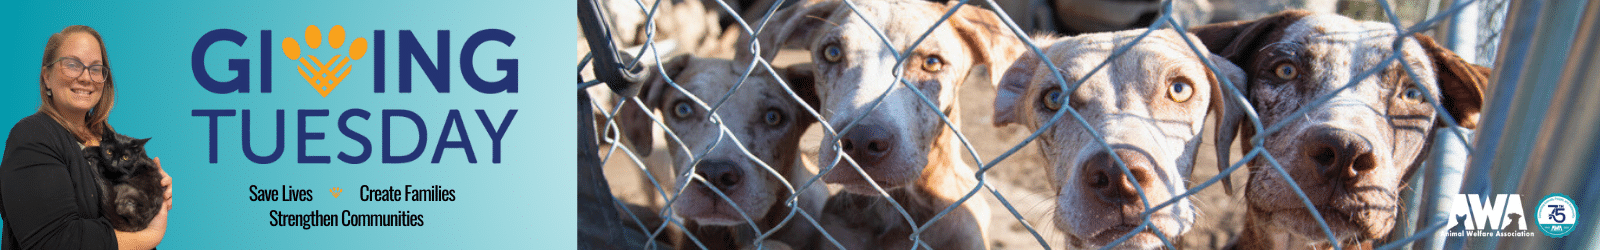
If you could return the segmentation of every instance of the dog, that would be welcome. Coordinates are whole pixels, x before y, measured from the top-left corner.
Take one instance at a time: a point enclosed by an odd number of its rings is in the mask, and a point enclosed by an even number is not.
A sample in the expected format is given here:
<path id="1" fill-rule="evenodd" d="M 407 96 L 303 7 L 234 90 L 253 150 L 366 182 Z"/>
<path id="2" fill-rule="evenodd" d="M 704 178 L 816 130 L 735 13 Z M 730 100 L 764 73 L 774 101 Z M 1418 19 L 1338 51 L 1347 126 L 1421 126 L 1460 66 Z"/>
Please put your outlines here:
<path id="1" fill-rule="evenodd" d="M 1239 249 L 1323 248 L 1331 244 L 1369 244 L 1389 233 L 1393 226 L 1403 178 L 1423 161 L 1436 127 L 1445 126 L 1443 112 L 1464 128 L 1476 128 L 1490 69 L 1468 63 L 1422 34 L 1406 38 L 1398 52 L 1391 46 L 1398 34 L 1390 23 L 1353 20 L 1343 16 L 1302 11 L 1289 11 L 1251 21 L 1228 22 L 1198 27 L 1193 30 L 1211 51 L 1242 67 L 1249 79 L 1243 92 L 1265 126 L 1285 122 L 1285 127 L 1264 137 L 1263 145 L 1252 142 L 1256 128 L 1238 115 L 1224 116 L 1218 123 L 1222 131 L 1238 129 L 1243 148 L 1264 147 L 1298 185 L 1292 188 L 1263 157 L 1252 158 L 1245 197 L 1248 204 L 1244 230 L 1234 244 Z M 1292 189 L 1301 188 L 1334 233 L 1331 240 Z M 1227 151 L 1235 133 L 1225 131 L 1218 139 L 1219 167 L 1228 167 Z M 1386 65 L 1366 79 L 1352 79 L 1356 74 L 1376 68 L 1380 60 L 1399 52 L 1402 60 Z M 1400 63 L 1408 64 L 1420 78 L 1414 79 L 1406 75 Z M 1311 101 L 1331 94 L 1331 99 L 1316 106 L 1309 106 Z M 1290 117 L 1295 111 L 1309 108 L 1306 114 Z M 1436 110 L 1430 100 L 1437 100 L 1444 110 Z M 1353 87 L 1339 90 L 1353 81 Z"/>
<path id="2" fill-rule="evenodd" d="M 796 101 L 764 70 L 752 71 L 742 86 L 734 88 L 747 64 L 726 59 L 704 58 L 683 55 L 671 59 L 660 66 L 681 89 L 672 86 L 659 74 L 652 74 L 640 88 L 638 95 L 644 106 L 663 112 L 659 120 L 677 136 L 667 138 L 679 185 L 687 185 L 671 205 L 676 214 L 687 221 L 686 228 L 710 249 L 739 249 L 753 246 L 755 236 L 777 227 L 791 212 L 786 198 L 798 191 L 798 200 L 793 206 L 815 216 L 820 215 L 828 193 L 824 185 L 816 184 L 804 188 L 798 187 L 816 175 L 802 163 L 799 146 L 802 133 L 817 120 L 801 104 L 816 106 L 811 73 L 808 65 L 797 65 L 779 69 L 777 73 L 805 103 Z M 651 111 L 639 108 L 639 104 L 629 101 L 619 115 L 623 132 L 637 152 L 647 156 L 653 147 L 652 129 L 658 125 L 648 116 Z M 819 230 L 797 215 L 768 240 L 762 246 L 772 249 L 813 249 Z M 694 99 L 710 104 L 733 91 L 726 104 L 715 111 L 719 119 L 714 119 Z M 685 241 L 678 246 L 687 249 L 701 249 L 698 245 Z M 748 225 L 752 220 L 762 232 L 753 232 Z"/>
<path id="3" fill-rule="evenodd" d="M 1037 140 L 1051 175 L 1050 184 L 1058 192 L 1054 225 L 1067 235 L 1068 245 L 1078 249 L 1102 248 L 1141 225 L 1146 203 L 1111 156 L 1115 155 L 1123 161 L 1152 207 L 1187 191 L 1185 182 L 1192 171 L 1209 111 L 1221 113 L 1220 79 L 1225 78 L 1234 83 L 1243 83 L 1245 76 L 1242 70 L 1220 57 L 1212 54 L 1196 55 L 1183 40 L 1186 35 L 1203 50 L 1198 38 L 1169 29 L 1156 30 L 1091 76 L 1090 71 L 1108 59 L 1117 48 L 1130 43 L 1146 30 L 1086 34 L 1057 40 L 1042 51 L 1058 67 L 1069 85 L 1081 78 L 1084 82 L 1074 91 L 1064 91 L 1051 69 L 1035 53 L 1024 53 L 1002 77 L 995 100 L 994 122 L 996 126 L 1021 124 L 1041 133 Z M 1186 197 L 1176 203 L 1151 214 L 1151 225 L 1170 241 L 1191 229 L 1198 212 Z M 1146 229 L 1116 248 L 1154 249 L 1164 246 L 1153 230 Z M 1087 128 L 1065 115 L 1052 124 L 1046 124 L 1062 108 L 1076 109 L 1089 124 Z M 1089 127 L 1098 133 L 1112 149 L 1101 147 L 1089 131 Z M 1201 57 L 1210 58 L 1218 71 L 1208 70 Z"/>
<path id="4" fill-rule="evenodd" d="M 984 65 L 995 70 L 1008 66 L 1023 47 L 994 12 L 975 6 L 961 6 L 945 22 L 935 25 L 937 20 L 956 5 L 917 1 L 855 1 L 853 10 L 839 1 L 809 1 L 781 11 L 770 20 L 781 23 L 774 32 L 758 33 L 766 59 L 779 48 L 799 48 L 809 51 L 816 66 L 816 90 L 828 126 L 846 131 L 824 133 L 818 165 L 832 168 L 822 179 L 842 187 L 843 192 L 830 198 L 824 212 L 824 227 L 848 249 L 905 249 L 918 245 L 949 249 L 987 249 L 988 204 L 980 197 L 958 204 L 954 203 L 977 185 L 973 170 L 962 161 L 960 145 L 949 126 L 939 116 L 948 116 L 951 122 L 959 121 L 955 92 L 973 69 Z M 897 71 L 936 105 L 931 107 L 905 85 L 895 81 Z M 905 56 L 904 64 L 897 64 L 896 51 L 905 50 L 932 28 L 932 32 Z M 933 223 L 912 240 L 913 224 L 919 227 Z M 953 205 L 955 209 L 937 221 L 932 217 Z M 998 74 L 991 69 L 987 75 L 991 85 Z M 886 198 L 905 208 L 905 216 Z M 889 94 L 880 102 L 873 101 L 887 90 Z M 880 196 L 877 187 L 884 189 L 889 197 Z M 855 164 L 842 159 L 841 153 L 849 156 Z"/>
<path id="5" fill-rule="evenodd" d="M 630 0 L 601 0 L 595 2 L 611 36 L 610 46 L 614 46 L 620 63 L 631 67 L 628 72 L 639 73 L 655 68 L 661 61 L 680 55 L 694 55 L 702 57 L 731 57 L 733 44 L 740 35 L 737 28 L 718 24 L 716 19 L 728 17 L 716 4 L 699 0 L 634 1 Z M 592 118 L 597 127 L 594 131 L 601 145 L 609 144 L 619 131 L 606 114 L 615 111 L 623 98 L 606 87 L 592 87 L 584 89 L 592 98 L 593 113 Z M 647 197 L 642 203 L 647 206 L 659 206 L 663 201 L 658 198 L 657 190 L 650 185 L 638 185 L 639 190 L 629 190 Z M 588 34 L 579 27 L 575 62 L 582 61 L 591 54 L 591 49 L 585 38 Z M 638 183 L 670 182 L 670 179 L 650 179 L 649 177 L 670 175 L 668 167 L 655 168 L 655 164 L 646 169 L 651 175 L 639 175 Z M 579 70 L 579 81 L 596 81 L 592 64 L 583 64 Z M 653 10 L 654 15 L 648 15 Z"/>

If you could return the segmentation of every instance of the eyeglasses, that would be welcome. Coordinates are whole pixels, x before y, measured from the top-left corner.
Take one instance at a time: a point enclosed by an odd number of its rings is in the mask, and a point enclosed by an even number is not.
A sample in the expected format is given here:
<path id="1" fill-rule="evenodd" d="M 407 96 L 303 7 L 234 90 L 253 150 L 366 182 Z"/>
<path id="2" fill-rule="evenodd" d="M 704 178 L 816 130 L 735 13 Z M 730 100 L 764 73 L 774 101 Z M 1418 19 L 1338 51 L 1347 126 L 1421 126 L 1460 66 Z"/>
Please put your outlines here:
<path id="1" fill-rule="evenodd" d="M 58 64 L 62 74 L 70 78 L 75 78 L 79 77 L 87 71 L 89 75 L 90 80 L 97 83 L 105 83 L 107 72 L 107 67 L 104 65 L 85 65 L 78 59 L 70 57 L 61 57 L 52 64 Z"/>

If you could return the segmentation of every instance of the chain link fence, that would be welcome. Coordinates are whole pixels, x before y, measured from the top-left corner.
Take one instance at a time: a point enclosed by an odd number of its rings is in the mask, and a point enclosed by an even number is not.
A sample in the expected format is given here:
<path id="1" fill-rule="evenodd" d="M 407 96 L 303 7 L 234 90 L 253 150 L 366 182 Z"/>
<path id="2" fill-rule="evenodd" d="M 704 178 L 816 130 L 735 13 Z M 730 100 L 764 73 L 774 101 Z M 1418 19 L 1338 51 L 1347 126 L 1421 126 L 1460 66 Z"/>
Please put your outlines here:
<path id="1" fill-rule="evenodd" d="M 677 48 L 700 46 L 683 42 L 659 42 L 656 26 L 668 22 L 661 15 L 663 6 L 682 1 L 664 0 L 636 0 L 608 1 L 604 4 L 591 0 L 578 0 L 598 7 L 599 11 L 586 12 L 580 7 L 580 20 L 586 15 L 598 15 L 598 23 L 585 23 L 582 36 L 588 42 L 580 41 L 579 78 L 579 89 L 596 95 L 596 100 L 588 105 L 595 110 L 597 124 L 595 134 L 604 145 L 600 159 L 604 161 L 629 161 L 638 167 L 648 188 L 664 202 L 644 216 L 629 212 L 626 219 L 633 229 L 648 236 L 643 245 L 653 248 L 675 231 L 687 239 L 690 248 L 707 248 L 715 244 L 687 229 L 688 222 L 674 215 L 672 203 L 680 202 L 681 193 L 692 185 L 715 186 L 709 177 L 700 175 L 695 169 L 710 150 L 723 143 L 735 146 L 744 157 L 758 162 L 765 173 L 778 178 L 790 189 L 779 201 L 790 208 L 773 228 L 757 228 L 757 214 L 743 214 L 741 219 L 757 236 L 753 241 L 741 243 L 759 247 L 784 227 L 805 226 L 823 228 L 818 215 L 800 208 L 800 190 L 824 185 L 819 179 L 829 171 L 850 171 L 865 175 L 865 171 L 847 154 L 840 153 L 838 159 L 830 160 L 844 162 L 849 169 L 837 169 L 836 164 L 825 164 L 831 159 L 821 159 L 820 170 L 814 177 L 802 180 L 786 180 L 780 170 L 773 168 L 780 162 L 762 162 L 762 157 L 752 154 L 743 141 L 750 138 L 737 138 L 717 110 L 742 103 L 730 103 L 731 89 L 723 96 L 690 96 L 695 108 L 706 111 L 708 122 L 715 124 L 719 139 L 709 146 L 669 148 L 668 151 L 683 151 L 691 155 L 689 165 L 676 168 L 671 179 L 687 179 L 685 183 L 664 183 L 651 168 L 674 169 L 670 166 L 648 166 L 640 151 L 650 151 L 654 148 L 632 148 L 622 143 L 622 133 L 618 133 L 619 111 L 628 106 L 650 110 L 640 97 L 633 96 L 628 83 L 640 82 L 646 75 L 662 75 L 669 87 L 688 94 L 686 88 L 670 77 L 662 62 Z M 996 167 L 1037 138 L 1042 132 L 1034 132 L 1017 145 L 1005 145 L 1005 152 L 986 159 L 975 148 L 997 145 L 974 145 L 950 117 L 942 114 L 938 117 L 957 137 L 966 156 L 978 162 L 975 178 L 978 184 L 952 205 L 942 210 L 933 220 L 943 218 L 955 208 L 984 192 L 991 194 L 1006 211 L 997 213 L 1008 213 L 1026 229 L 1040 248 L 1064 247 L 1059 240 L 1051 240 L 1032 225 L 1005 194 L 989 182 L 986 172 Z M 1111 244 L 1115 246 L 1140 232 L 1147 230 L 1160 231 L 1149 222 L 1151 215 L 1211 186 L 1253 160 L 1265 162 L 1271 167 L 1259 171 L 1271 171 L 1283 176 L 1299 199 L 1316 219 L 1321 229 L 1330 238 L 1337 238 L 1311 201 L 1274 157 L 1263 146 L 1242 149 L 1243 157 L 1235 160 L 1214 177 L 1192 184 L 1185 192 L 1167 200 L 1148 200 L 1141 187 L 1137 193 L 1145 206 L 1143 223 Z M 1397 38 L 1409 37 L 1439 25 L 1441 20 L 1462 11 L 1483 11 L 1482 20 L 1467 20 L 1488 28 L 1479 31 L 1479 52 L 1475 61 L 1486 65 L 1493 56 L 1500 20 L 1504 19 L 1504 1 L 1488 1 L 1477 6 L 1482 9 L 1465 9 L 1467 1 L 1450 4 L 1432 16 L 1409 22 L 1416 25 L 1404 25 L 1387 1 L 1376 1 L 1387 20 L 1393 24 Z M 737 3 L 729 3 L 722 0 L 705 0 L 706 9 L 719 10 L 723 19 L 733 19 L 732 35 L 756 37 L 759 32 L 771 32 L 770 17 L 789 1 L 780 0 L 763 6 L 771 6 L 762 11 L 740 10 Z M 982 8 L 995 11 L 1013 36 L 1004 39 L 1020 39 L 1029 53 L 1048 59 L 1043 52 L 1044 45 L 1036 44 L 1029 38 L 1028 31 L 1019 28 L 994 0 L 974 1 L 960 0 L 936 22 L 943 23 L 960 8 Z M 782 97 L 798 103 L 806 103 L 777 73 L 771 60 L 757 56 L 744 65 L 734 89 L 756 87 L 744 85 L 748 79 L 766 74 L 776 79 L 787 95 Z M 1180 33 L 1188 31 L 1175 18 L 1164 13 L 1172 13 L 1172 3 L 1168 1 L 1162 14 L 1148 28 L 1145 33 L 1127 44 L 1119 46 L 1109 59 L 1091 71 L 1091 75 L 1157 29 L 1175 29 Z M 1445 225 L 1445 221 L 1434 221 L 1418 227 L 1411 237 L 1387 240 L 1379 249 L 1388 249 L 1406 246 L 1415 241 L 1432 236 Z M 929 228 L 935 221 L 915 222 L 900 204 L 892 199 L 887 199 L 896 210 L 911 221 L 913 230 L 907 235 L 915 244 L 914 249 L 936 249 L 921 240 L 923 231 Z M 837 135 L 852 128 L 853 124 L 829 124 L 816 107 L 805 105 L 803 114 L 818 120 L 824 134 Z M 1282 128 L 1287 121 L 1274 124 L 1264 124 L 1253 111 L 1248 111 L 1246 122 L 1256 124 L 1255 138 L 1240 138 L 1244 140 L 1257 140 Z M 660 117 L 651 112 L 644 112 L 649 116 L 645 125 L 664 130 L 666 139 L 685 146 L 683 139 Z M 1074 122 L 1087 126 L 1088 122 L 1073 108 L 1060 109 L 1042 128 L 1058 122 Z M 1226 102 L 1246 102 L 1245 95 L 1224 77 L 1219 77 Z M 1424 95 L 1449 127 L 1458 127 L 1439 101 L 1428 95 Z M 821 237 L 822 244 L 843 248 L 842 239 L 823 231 Z M 1289 117 L 1302 115 L 1331 98 L 1323 95 Z M 643 12 L 643 20 L 629 20 L 611 13 L 622 10 Z M 777 50 L 750 44 L 737 44 L 735 48 L 760 56 L 760 50 Z M 1361 72 L 1343 88 L 1349 88 L 1379 70 L 1357 69 Z M 1064 89 L 1075 89 L 1081 81 L 1069 81 L 1057 74 L 1054 81 Z M 1110 155 L 1136 188 L 1137 182 L 1117 154 Z M 1184 41 L 1191 52 L 1201 55 L 1211 54 L 1196 47 L 1198 43 L 1185 36 Z M 1418 78 L 1417 69 L 1407 63 L 1398 63 L 1407 77 Z M 893 48 L 901 64 L 916 45 L 906 48 Z M 728 195 L 716 188 L 710 188 L 722 202 L 738 206 Z M 913 91 L 930 109 L 939 110 L 929 96 Z M 1382 68 L 1401 60 L 1399 52 L 1374 67 Z M 1157 231 L 1156 235 L 1168 249 L 1176 249 L 1174 242 Z M 916 86 L 902 79 L 897 70 L 897 85 L 915 90 Z M 1216 72 L 1216 64 L 1208 57 L 1202 56 L 1206 68 Z M 857 10 L 856 2 L 873 0 L 843 0 L 848 9 Z M 1416 81 L 1408 81 L 1430 93 L 1439 93 Z M 1102 138 L 1097 138 L 1096 143 L 1103 148 L 1113 148 Z M 889 197 L 884 188 L 873 183 L 874 189 L 885 197 Z M 611 197 L 620 209 L 630 209 L 619 199 Z M 1043 65 L 1056 72 L 1063 72 L 1047 61 Z M 1467 137 L 1458 137 L 1462 144 L 1468 144 Z M 635 140 L 650 140 L 654 138 L 627 138 Z M 931 26 L 924 35 L 934 32 Z M 1402 206 L 1403 211 L 1416 208 Z M 585 45 L 606 45 L 590 48 Z M 1335 250 L 1342 247 L 1333 242 Z M 888 95 L 887 90 L 878 100 Z M 840 145 L 834 142 L 823 145 Z M 596 87 L 604 84 L 610 88 Z M 840 150 L 836 148 L 818 150 Z"/>

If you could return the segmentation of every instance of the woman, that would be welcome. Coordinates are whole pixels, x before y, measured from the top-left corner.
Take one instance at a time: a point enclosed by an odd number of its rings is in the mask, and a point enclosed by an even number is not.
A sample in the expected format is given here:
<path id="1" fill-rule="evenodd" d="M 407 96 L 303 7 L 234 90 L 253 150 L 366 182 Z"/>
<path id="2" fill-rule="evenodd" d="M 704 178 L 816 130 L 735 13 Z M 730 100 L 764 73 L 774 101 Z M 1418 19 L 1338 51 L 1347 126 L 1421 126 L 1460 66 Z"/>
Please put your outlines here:
<path id="1" fill-rule="evenodd" d="M 102 214 L 99 200 L 100 192 L 91 168 L 86 162 L 82 152 L 83 147 L 100 145 L 100 133 L 108 128 L 107 117 L 113 103 L 115 90 L 103 42 L 98 32 L 86 26 L 74 25 L 51 36 L 46 44 L 40 76 L 41 105 L 38 112 L 19 121 L 11 130 L 0 165 L 0 215 L 4 221 L 2 249 L 151 249 L 160 243 L 165 231 L 171 200 L 170 177 L 160 169 L 159 158 L 154 161 L 163 178 L 162 185 L 167 187 L 163 207 L 147 228 L 137 232 L 116 232 Z"/>

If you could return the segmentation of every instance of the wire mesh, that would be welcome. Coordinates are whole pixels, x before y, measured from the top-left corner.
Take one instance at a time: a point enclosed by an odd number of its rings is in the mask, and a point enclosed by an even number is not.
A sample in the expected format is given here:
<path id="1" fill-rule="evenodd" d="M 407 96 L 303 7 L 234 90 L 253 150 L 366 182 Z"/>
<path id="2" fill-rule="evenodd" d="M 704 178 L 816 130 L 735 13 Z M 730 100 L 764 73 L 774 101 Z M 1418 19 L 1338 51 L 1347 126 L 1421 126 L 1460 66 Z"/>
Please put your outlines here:
<path id="1" fill-rule="evenodd" d="M 660 184 L 637 152 L 654 150 L 650 148 L 631 148 L 623 145 L 616 130 L 618 126 L 617 113 L 626 106 L 651 110 L 639 97 L 622 97 L 613 103 L 593 102 L 602 128 L 597 134 L 611 144 L 602 162 L 617 158 L 633 162 L 649 181 L 649 187 L 667 203 L 651 213 L 663 222 L 653 226 L 638 216 L 629 217 L 637 228 L 652 238 L 645 245 L 652 247 L 668 234 L 669 227 L 680 231 L 693 247 L 705 249 L 712 243 L 704 242 L 686 227 L 687 222 L 675 215 L 672 204 L 678 202 L 684 190 L 693 185 L 713 186 L 706 176 L 698 174 L 697 167 L 713 149 L 724 143 L 737 148 L 740 155 L 758 164 L 761 170 L 779 180 L 789 195 L 780 199 L 789 211 L 773 228 L 760 228 L 754 215 L 740 213 L 746 227 L 759 234 L 752 242 L 741 242 L 760 248 L 771 237 L 785 226 L 800 226 L 823 227 L 818 219 L 821 215 L 799 209 L 800 190 L 823 184 L 819 180 L 830 171 L 852 171 L 862 176 L 870 175 L 848 154 L 838 153 L 834 159 L 818 159 L 821 169 L 814 177 L 803 180 L 788 180 L 773 164 L 753 154 L 736 134 L 716 111 L 724 107 L 738 88 L 746 87 L 746 81 L 759 73 L 777 80 L 789 100 L 803 104 L 804 114 L 816 119 L 828 139 L 855 129 L 860 117 L 846 124 L 831 124 L 816 107 L 805 105 L 800 95 L 790 88 L 769 59 L 757 56 L 745 64 L 736 84 L 726 94 L 719 96 L 688 96 L 697 110 L 705 110 L 707 123 L 716 125 L 717 139 L 709 145 L 692 147 L 660 117 L 651 112 L 645 112 L 651 125 L 663 130 L 666 139 L 680 146 L 666 150 L 679 151 L 691 156 L 683 170 L 674 172 L 674 178 L 688 180 L 681 183 Z M 1136 189 L 1145 210 L 1140 216 L 1143 221 L 1133 230 L 1107 245 L 1111 248 L 1146 230 L 1154 231 L 1163 245 L 1169 249 L 1175 249 L 1172 239 L 1168 239 L 1151 222 L 1151 215 L 1173 205 L 1214 184 L 1253 160 L 1263 161 L 1274 172 L 1283 178 L 1329 239 L 1337 238 L 1311 200 L 1273 155 L 1262 146 L 1264 137 L 1283 129 L 1289 121 L 1265 124 L 1250 105 L 1241 105 L 1245 110 L 1245 117 L 1255 130 L 1254 137 L 1241 139 L 1256 142 L 1255 147 L 1243 149 L 1244 157 L 1233 161 L 1213 177 L 1197 183 L 1169 199 L 1151 201 L 1118 154 L 1109 154 Z M 1051 248 L 1053 244 L 1007 199 L 1005 194 L 988 182 L 986 173 L 1039 137 L 1043 131 L 1036 131 L 1002 153 L 986 160 L 948 114 L 939 113 L 938 118 L 957 138 L 968 157 L 979 163 L 974 178 L 978 183 L 953 204 L 942 209 L 928 221 L 918 221 L 895 199 L 885 199 L 909 224 L 913 230 L 907 236 L 914 244 L 913 249 L 935 249 L 922 240 L 922 232 L 985 189 L 1024 227 L 1041 248 Z M 1069 81 L 1028 34 L 993 0 L 984 0 L 977 4 L 962 0 L 957 2 L 907 48 L 895 48 L 887 37 L 869 19 L 864 17 L 884 46 L 893 54 L 897 67 L 903 65 L 914 49 L 961 8 L 985 8 L 992 11 L 1003 22 L 1013 39 L 1019 39 L 1029 53 L 1039 56 L 1054 75 L 1054 81 L 1068 94 L 1085 80 Z M 580 75 L 591 59 L 602 60 L 598 55 L 611 55 L 620 52 L 635 56 L 617 63 L 631 69 L 642 61 L 663 62 L 663 51 L 650 49 L 656 42 L 657 11 L 675 1 L 622 0 L 610 2 L 629 4 L 644 13 L 641 44 L 626 51 L 621 46 L 591 48 L 598 52 L 581 58 L 579 66 Z M 721 0 L 706 0 L 735 22 L 737 28 L 728 30 L 746 37 L 754 37 L 763 32 L 771 32 L 771 18 L 786 1 L 780 0 L 770 5 L 758 20 L 747 20 L 730 4 Z M 1377 1 L 1396 33 L 1395 46 L 1400 46 L 1402 39 L 1432 28 L 1443 19 L 1461 11 L 1468 1 L 1453 4 L 1448 8 L 1411 26 L 1405 26 L 1387 1 Z M 1504 20 L 1503 1 L 1485 0 L 1494 3 L 1482 4 L 1482 11 L 1488 14 L 1478 23 L 1488 28 L 1480 30 L 1479 61 L 1486 64 L 1492 59 L 1499 30 L 1499 20 Z M 1095 74 L 1155 30 L 1174 29 L 1180 33 L 1188 32 L 1173 15 L 1173 3 L 1166 0 L 1162 13 L 1141 35 L 1124 45 L 1119 45 L 1111 56 L 1087 74 Z M 918 86 L 905 79 L 900 71 L 895 71 L 895 83 L 875 99 L 868 110 L 875 110 L 897 86 L 911 90 L 921 103 L 934 110 L 941 109 Z M 1047 127 L 1058 122 L 1075 122 L 1088 129 L 1098 147 L 1112 148 L 1099 133 L 1090 128 L 1088 121 L 1074 109 L 1060 109 L 1040 127 Z M 1348 89 L 1401 59 L 1403 53 L 1393 53 L 1371 69 L 1364 69 L 1334 94 Z M 1433 236 L 1432 232 L 1443 229 L 1443 222 L 1434 222 L 1424 226 L 1410 237 L 1386 242 L 1380 249 L 1402 247 L 1422 238 Z M 657 63 L 645 69 L 650 74 L 660 75 L 671 89 L 684 93 L 692 93 L 672 79 L 667 69 Z M 1245 95 L 1224 77 L 1220 77 L 1226 102 L 1247 103 Z M 737 44 L 734 49 L 753 55 L 762 55 L 763 50 L 774 50 L 778 48 L 763 48 L 759 43 Z M 1301 116 L 1331 99 L 1332 94 L 1317 98 L 1288 117 Z M 843 249 L 841 240 L 820 229 L 823 244 Z M 717 188 L 709 188 L 721 202 L 732 205 L 735 211 L 742 211 L 730 197 Z M 1209 51 L 1199 49 L 1198 43 L 1180 35 L 1189 51 L 1199 55 L 1210 55 Z M 1398 63 L 1406 76 L 1415 79 L 1420 76 L 1410 63 Z M 872 0 L 842 0 L 845 6 L 857 15 L 863 13 L 855 2 Z M 1206 56 L 1199 56 L 1207 69 L 1216 72 L 1218 66 Z M 1439 111 L 1447 110 L 1432 95 L 1422 95 Z M 1458 127 L 1447 112 L 1437 112 L 1449 127 Z M 880 196 L 889 197 L 888 190 L 876 183 L 869 182 Z M 1439 93 L 1418 81 L 1407 81 L 1429 93 Z M 584 82 L 580 77 L 580 89 L 596 85 L 602 80 Z M 606 31 L 585 30 L 586 34 L 608 33 L 615 34 L 616 30 Z M 608 23 L 611 29 L 630 24 Z M 836 163 L 844 163 L 849 169 L 836 169 Z M 1341 242 L 1333 241 L 1332 247 L 1339 250 Z M 840 150 L 834 140 L 834 148 L 821 150 Z M 652 138 L 628 138 L 634 140 L 652 140 Z M 1462 144 L 1470 144 L 1462 137 Z M 613 158 L 618 152 L 623 157 Z M 622 90 L 614 85 L 613 90 Z"/>

